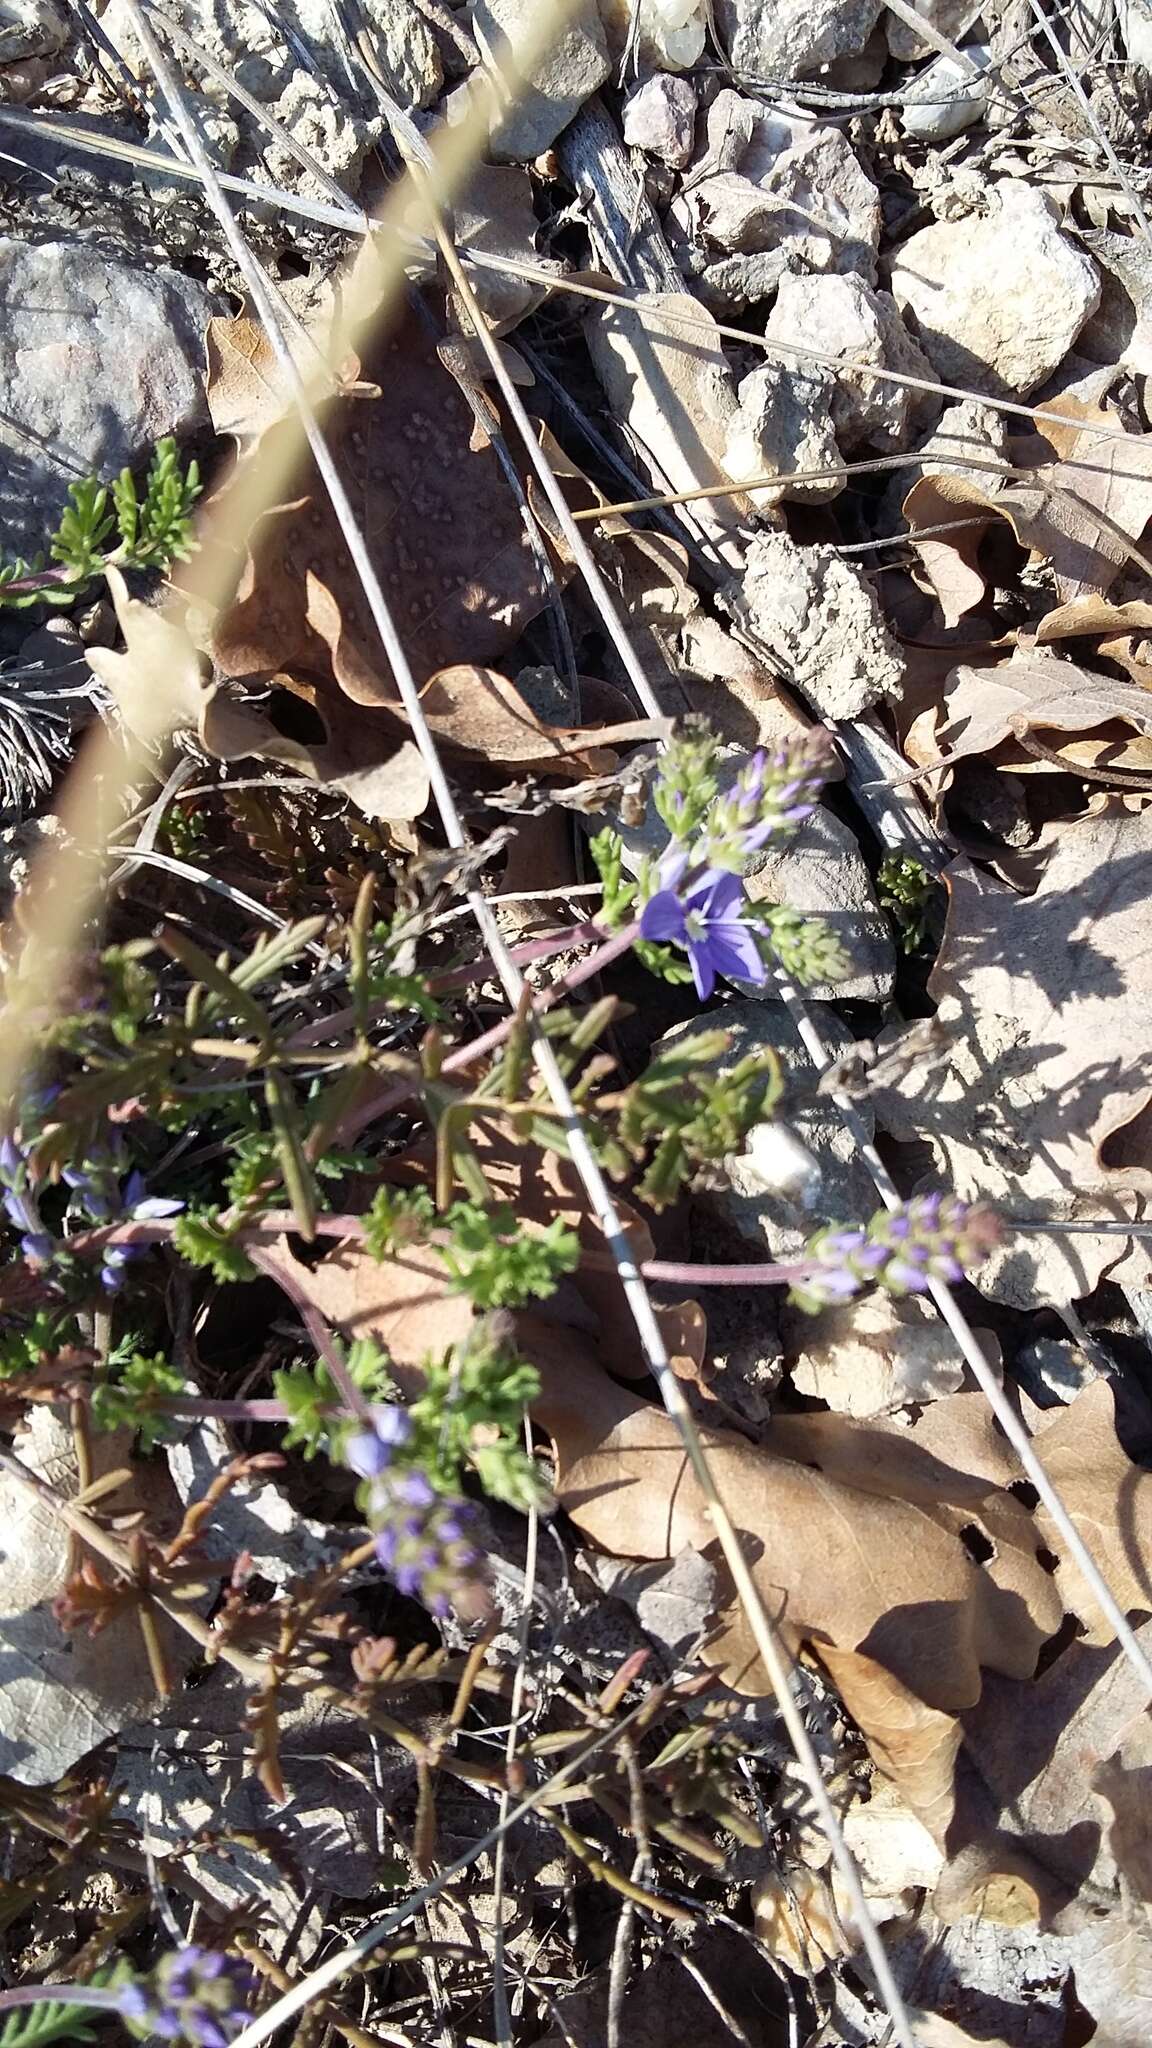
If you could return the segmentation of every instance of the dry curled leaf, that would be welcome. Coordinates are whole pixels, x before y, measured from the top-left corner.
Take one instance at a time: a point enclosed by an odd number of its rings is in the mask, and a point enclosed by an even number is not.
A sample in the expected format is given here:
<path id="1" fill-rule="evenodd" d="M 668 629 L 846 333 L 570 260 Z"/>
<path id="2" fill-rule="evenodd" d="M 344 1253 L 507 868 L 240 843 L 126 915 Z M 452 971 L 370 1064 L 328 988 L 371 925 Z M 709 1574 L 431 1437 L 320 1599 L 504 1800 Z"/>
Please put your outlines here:
<path id="1" fill-rule="evenodd" d="M 1034 854 L 1043 867 L 1033 895 L 1016 895 L 963 860 L 944 872 L 950 895 L 945 941 L 929 986 L 954 1041 L 951 1059 L 873 1095 L 877 1118 L 896 1136 L 930 1141 L 944 1181 L 964 1198 L 990 1201 L 1011 1226 L 981 1269 L 981 1288 L 998 1299 L 1031 1308 L 1038 1295 L 1066 1301 L 1087 1295 L 1106 1271 L 1137 1285 L 1147 1284 L 1147 1254 L 1119 1235 L 1028 1236 L 1024 1220 L 1035 1215 L 1073 1221 L 1132 1214 L 1132 1194 L 1152 1191 L 1147 1108 L 1152 1099 L 1152 1053 L 1148 1049 L 1147 1021 L 1152 991 L 1152 906 L 1148 891 L 1152 815 L 1110 799 L 1093 815 L 1041 831 Z"/>
<path id="2" fill-rule="evenodd" d="M 1061 605 L 1089 596 L 1103 597 L 1131 555 L 1152 514 L 1152 435 L 1122 432 L 1119 415 L 1066 393 L 1048 408 L 1066 414 L 1068 427 L 1045 423 L 1045 437 L 1057 457 L 1027 471 L 1010 471 L 1006 481 L 945 472 L 919 478 L 904 500 L 903 509 L 928 582 L 937 594 L 948 626 L 978 606 L 988 582 L 979 562 L 981 541 L 994 521 L 1005 520 L 1022 546 L 1051 565 Z M 952 522 L 957 529 L 949 535 L 917 533 Z"/>
<path id="3" fill-rule="evenodd" d="M 1036 1435 L 1036 1448 L 1051 1480 L 1122 1611 L 1152 1614 L 1152 1475 L 1131 1460 L 1117 1433 L 1115 1385 L 1102 1378 L 1088 1385 Z M 1113 1640 L 1114 1628 L 1073 1565 L 1065 1563 L 1058 1567 L 1064 1606 L 1081 1621 L 1086 1642 L 1103 1643 Z M 1050 1550 L 1059 1558 L 1063 1542 L 1042 1505 L 1036 1513 Z"/>
<path id="4" fill-rule="evenodd" d="M 932 771 L 973 756 L 996 752 L 998 763 L 1019 773 L 1043 769 L 1052 772 L 1066 765 L 1152 772 L 1152 694 L 1140 687 L 1044 654 L 1019 655 L 989 671 L 960 665 L 949 676 L 939 713 L 924 714 L 909 735 L 909 752 Z M 1065 740 L 1068 733 L 1094 735 L 1089 740 Z M 929 741 L 926 726 L 939 726 Z"/>
<path id="5" fill-rule="evenodd" d="M 946 1713 L 979 1697 L 981 1665 L 1028 1676 L 1044 1639 L 1060 1625 L 1060 1601 L 1035 1555 L 1036 1539 L 1028 1513 L 996 1483 L 953 1468 L 912 1442 L 834 1417 L 803 1417 L 772 1427 L 759 1448 L 724 1430 L 702 1431 L 719 1490 L 748 1545 L 750 1562 L 769 1610 L 778 1616 L 787 1640 L 861 1651 L 929 1705 Z M 597 1374 L 574 1347 L 558 1343 L 537 1360 L 545 1385 L 536 1413 L 557 1447 L 556 1493 L 577 1525 L 615 1555 L 661 1557 L 715 1542 L 707 1505 L 670 1417 Z M 766 1689 L 746 1617 L 730 1596 L 705 1655 L 745 1690 Z M 970 1528 L 981 1530 L 992 1560 L 975 1563 L 965 1539 Z"/>

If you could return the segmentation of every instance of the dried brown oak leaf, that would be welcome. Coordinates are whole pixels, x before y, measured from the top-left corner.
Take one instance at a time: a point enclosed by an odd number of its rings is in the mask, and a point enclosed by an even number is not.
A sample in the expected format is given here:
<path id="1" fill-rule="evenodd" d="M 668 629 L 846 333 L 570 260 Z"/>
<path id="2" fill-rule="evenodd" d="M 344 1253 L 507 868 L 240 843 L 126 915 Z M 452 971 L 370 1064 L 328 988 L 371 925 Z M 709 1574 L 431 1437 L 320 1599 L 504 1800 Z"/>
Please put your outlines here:
<path id="1" fill-rule="evenodd" d="M 1031 1516 L 997 1484 L 953 1469 L 909 1440 L 835 1417 L 803 1417 L 772 1427 L 760 1447 L 720 1429 L 702 1432 L 718 1488 L 746 1542 L 759 1588 L 790 1642 L 860 1651 L 926 1704 L 947 1713 L 979 1698 L 982 1667 L 1030 1676 L 1042 1644 L 1061 1623 L 1060 1602 L 1037 1557 Z M 704 1498 L 670 1417 L 599 1374 L 560 1331 L 547 1356 L 536 1355 L 544 1390 L 534 1412 L 557 1446 L 557 1495 L 578 1527 L 618 1556 L 666 1557 L 691 1544 L 714 1556 L 714 1533 Z M 767 1690 L 744 1614 L 730 1601 L 721 1610 L 722 1631 L 704 1653 L 731 1681 L 750 1691 Z M 968 1548 L 972 1528 L 995 1554 L 988 1563 L 976 1563 Z"/>
<path id="2" fill-rule="evenodd" d="M 497 661 L 546 602 L 545 582 L 526 538 L 519 509 L 491 446 L 473 448 L 473 413 L 437 357 L 435 336 L 413 310 L 363 365 L 364 377 L 380 391 L 338 396 L 324 414 L 326 435 L 418 682 L 453 663 Z M 354 702 L 367 706 L 395 705 L 398 693 L 347 549 L 319 476 L 309 462 L 298 476 L 294 499 L 267 512 L 252 535 L 232 606 L 215 623 L 212 654 L 229 676 L 242 677 L 286 671 L 331 675 Z M 296 432 L 294 423 L 280 420 L 262 433 L 248 460 L 275 455 L 278 441 Z M 227 531 L 230 488 L 227 484 L 214 502 L 216 530 Z"/>
<path id="3" fill-rule="evenodd" d="M 1136 1195 L 1152 1192 L 1152 1134 L 1145 1114 L 1152 1099 L 1152 1053 L 1147 1030 L 1152 991 L 1152 814 L 1109 799 L 1095 815 L 1044 828 L 1033 851 L 1042 873 L 1032 896 L 1017 895 L 961 859 L 944 872 L 950 899 L 944 944 L 929 985 L 953 1044 L 950 1058 L 873 1094 L 877 1120 L 897 1137 L 930 1142 L 945 1180 L 962 1197 L 993 1203 L 1009 1226 L 981 1270 L 981 1290 L 1015 1306 L 1033 1306 L 1037 1297 L 1069 1301 L 1089 1294 L 1105 1272 L 1121 1283 L 1147 1285 L 1147 1253 L 1119 1234 L 1027 1235 L 1025 1219 L 1036 1216 L 1071 1221 L 1131 1215 Z"/>
<path id="4" fill-rule="evenodd" d="M 1111 676 L 1096 674 L 1048 654 L 1018 654 L 992 670 L 958 666 L 949 677 L 939 709 L 923 714 L 909 734 L 909 754 L 926 767 L 943 768 L 971 756 L 996 752 L 998 764 L 1015 772 L 1060 772 L 1062 764 L 1152 772 L 1152 692 Z M 1092 734 L 1088 740 L 1064 738 L 1070 734 Z M 929 740 L 927 729 L 938 726 Z"/>
<path id="5" fill-rule="evenodd" d="M 987 581 L 979 562 L 980 545 L 991 523 L 1006 519 L 1022 546 L 1051 565 L 1061 605 L 1107 592 L 1152 517 L 1152 435 L 1121 432 L 1121 418 L 1101 405 L 1065 394 L 1050 407 L 1067 415 L 1068 427 L 1045 423 L 1045 437 L 1057 457 L 1027 471 L 1011 470 L 1005 483 L 948 472 L 919 478 L 902 504 L 928 582 L 937 594 L 948 626 L 977 606 L 985 595 Z M 952 535 L 927 534 L 918 541 L 918 531 L 957 522 L 957 514 L 970 516 Z"/>
<path id="6" fill-rule="evenodd" d="M 434 1245 L 416 1244 L 395 1250 L 382 1262 L 372 1258 L 360 1242 L 343 1243 L 309 1270 L 295 1260 L 283 1242 L 270 1254 L 298 1293 L 302 1289 L 347 1337 L 374 1335 L 386 1348 L 405 1393 L 420 1387 L 424 1362 L 464 1338 L 474 1318 L 468 1298 L 453 1290 L 444 1262 Z M 642 1378 L 648 1369 L 622 1288 L 606 1254 L 602 1232 L 591 1215 L 578 1176 L 570 1163 L 490 1126 L 473 1123 L 469 1137 L 495 1198 L 512 1204 L 522 1228 L 544 1227 L 558 1217 L 603 1264 L 583 1264 L 546 1305 L 561 1337 L 566 1323 L 579 1332 L 589 1358 L 599 1353 L 612 1371 Z M 670 1354 L 699 1364 L 705 1348 L 706 1322 L 697 1302 L 662 1303 L 657 1312 Z M 547 1351 L 552 1323 L 536 1313 L 515 1318 L 520 1348 L 535 1359 L 535 1347 Z M 628 1202 L 617 1202 L 635 1258 L 650 1259 L 654 1250 L 648 1226 Z M 396 1176 L 423 1180 L 430 1162 L 414 1156 Z"/>

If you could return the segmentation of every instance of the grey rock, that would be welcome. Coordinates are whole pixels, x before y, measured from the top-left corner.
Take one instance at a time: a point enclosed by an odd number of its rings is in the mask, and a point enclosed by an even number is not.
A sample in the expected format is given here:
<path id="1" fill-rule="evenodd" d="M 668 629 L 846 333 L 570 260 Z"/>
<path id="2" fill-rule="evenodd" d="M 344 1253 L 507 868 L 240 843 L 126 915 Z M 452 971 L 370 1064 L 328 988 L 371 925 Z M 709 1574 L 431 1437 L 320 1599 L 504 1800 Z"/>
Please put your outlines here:
<path id="1" fill-rule="evenodd" d="M 858 275 L 799 276 L 785 275 L 764 330 L 769 340 L 813 349 L 851 361 L 932 381 L 934 368 L 906 331 L 892 295 L 874 289 Z M 840 450 L 848 454 L 864 447 L 900 453 L 937 409 L 940 401 L 911 387 L 851 371 L 838 375 L 831 403 L 832 421 Z"/>
<path id="2" fill-rule="evenodd" d="M 1067 1339 L 1040 1338 L 1022 1348 L 1014 1362 L 1013 1375 L 1023 1390 L 1041 1409 L 1071 1403 L 1088 1383 L 1105 1376 L 1081 1347 Z"/>
<path id="3" fill-rule="evenodd" d="M 71 33 L 67 11 L 54 0 L 0 0 L 0 64 L 6 65 L 31 57 L 53 55 L 64 47 Z"/>
<path id="4" fill-rule="evenodd" d="M 914 235 L 902 248 L 892 270 L 891 291 L 903 314 L 914 317 L 918 337 L 942 379 L 993 397 L 1028 397 L 1060 364 L 1099 301 L 1102 288 L 1093 262 L 1060 233 L 1054 203 L 1046 194 L 1017 180 L 1004 180 L 993 190 L 990 213 L 939 223 Z"/>
<path id="5" fill-rule="evenodd" d="M 970 27 L 973 11 L 971 0 L 915 0 L 916 13 L 941 35 L 956 43 Z M 909 23 L 886 11 L 882 25 L 883 34 L 890 54 L 903 63 L 936 53 L 939 47 Z"/>
<path id="6" fill-rule="evenodd" d="M 4 451 L 0 504 L 0 529 L 6 549 L 28 555 L 43 546 L 63 507 L 70 482 L 93 472 L 105 478 L 134 463 L 163 435 L 186 433 L 206 422 L 202 373 L 204 329 L 213 305 L 201 286 L 165 268 L 144 273 L 84 245 L 56 242 L 35 246 L 0 238 L 0 446 Z"/>
<path id="7" fill-rule="evenodd" d="M 785 481 L 790 473 L 840 465 L 840 454 L 831 418 L 835 386 L 832 373 L 818 366 L 789 368 L 770 359 L 744 377 L 737 387 L 739 410 L 728 430 L 724 463 L 734 483 L 771 471 L 781 478 L 780 484 L 748 492 L 756 506 L 772 506 L 783 500 L 816 502 L 836 496 L 844 487 L 844 477 L 835 474 L 790 485 Z"/>
<path id="8" fill-rule="evenodd" d="M 957 136 L 982 118 L 987 108 L 988 88 L 983 76 L 974 78 L 970 69 L 947 56 L 942 56 L 917 79 L 914 97 L 906 102 L 898 118 L 904 134 L 924 140 L 942 141 Z M 988 68 L 991 52 L 986 46 L 969 46 L 964 53 L 982 74 Z"/>
<path id="9" fill-rule="evenodd" d="M 492 134 L 491 155 L 503 161 L 530 161 L 544 152 L 610 75 L 611 62 L 604 30 L 594 0 L 582 0 L 562 34 L 533 68 L 516 105 L 509 109 Z M 476 0 L 472 26 L 483 56 L 491 61 L 502 37 L 514 47 L 535 21 L 538 0 Z"/>
<path id="10" fill-rule="evenodd" d="M 842 130 L 820 124 L 798 134 L 795 141 L 781 153 L 761 183 L 778 204 L 775 239 L 786 244 L 794 261 L 813 271 L 857 272 L 874 282 L 881 227 L 880 197 Z M 762 125 L 752 144 L 762 149 L 765 131 Z"/>
<path id="11" fill-rule="evenodd" d="M 781 202 L 752 180 L 735 171 L 722 171 L 700 180 L 677 206 L 677 215 L 684 214 L 689 228 L 715 249 L 731 254 L 756 254 L 780 239 Z"/>
<path id="12" fill-rule="evenodd" d="M 864 49 L 882 12 L 882 0 L 716 0 L 717 24 L 735 74 L 763 80 L 801 76 L 839 58 L 859 55 Z"/>
<path id="13" fill-rule="evenodd" d="M 797 1257 L 808 1237 L 826 1221 L 859 1222 L 872 1215 L 877 1205 L 874 1185 L 834 1104 L 814 1094 L 815 1069 L 786 1010 L 778 1004 L 743 999 L 729 1004 L 708 1021 L 722 1024 L 732 1041 L 723 1063 L 732 1064 L 759 1050 L 777 1054 L 788 1086 L 787 1124 L 811 1154 L 817 1170 L 799 1197 L 787 1186 L 781 1190 L 774 1124 L 755 1127 L 743 1152 L 725 1161 L 729 1186 L 695 1195 L 694 1205 L 716 1217 L 772 1258 Z M 852 1041 L 833 1011 L 821 1011 L 819 1028 L 834 1057 Z M 690 1023 L 665 1034 L 660 1044 L 667 1047 L 700 1028 Z M 868 1111 L 863 1120 L 871 1131 Z"/>
<path id="14" fill-rule="evenodd" d="M 951 473 L 967 478 L 981 474 L 965 467 L 964 457 L 1009 467 L 1008 425 L 1004 414 L 975 400 L 965 400 L 945 408 L 931 432 L 920 445 L 918 462 L 898 471 L 883 494 L 876 531 L 889 535 L 906 529 L 901 506 L 915 484 L 923 475 Z M 988 477 L 987 489 L 995 487 L 995 478 Z"/>
<path id="15" fill-rule="evenodd" d="M 746 891 L 750 901 L 777 904 L 820 917 L 831 929 L 849 963 L 849 975 L 833 983 L 808 984 L 805 995 L 818 999 L 852 999 L 886 1002 L 894 985 L 896 959 L 890 926 L 878 903 L 867 865 L 852 830 L 829 810 L 819 807 L 789 842 L 778 850 L 756 854 L 746 873 Z"/>
<path id="16" fill-rule="evenodd" d="M 691 81 L 682 75 L 660 72 L 645 81 L 630 95 L 623 108 L 622 127 L 624 141 L 673 168 L 682 168 L 690 161 L 694 143 L 697 106 L 696 93 Z"/>
<path id="17" fill-rule="evenodd" d="M 745 307 L 773 297 L 788 266 L 787 254 L 782 250 L 769 250 L 751 255 L 728 256 L 708 265 L 694 278 L 694 289 L 705 307 L 718 317 L 741 311 Z"/>
<path id="18" fill-rule="evenodd" d="M 900 688 L 904 667 L 865 574 L 827 545 L 811 544 L 802 549 L 784 531 L 757 535 L 748 546 L 744 576 L 724 587 L 723 599 L 733 616 L 752 634 L 821 716 L 829 720 L 852 716 Z"/>

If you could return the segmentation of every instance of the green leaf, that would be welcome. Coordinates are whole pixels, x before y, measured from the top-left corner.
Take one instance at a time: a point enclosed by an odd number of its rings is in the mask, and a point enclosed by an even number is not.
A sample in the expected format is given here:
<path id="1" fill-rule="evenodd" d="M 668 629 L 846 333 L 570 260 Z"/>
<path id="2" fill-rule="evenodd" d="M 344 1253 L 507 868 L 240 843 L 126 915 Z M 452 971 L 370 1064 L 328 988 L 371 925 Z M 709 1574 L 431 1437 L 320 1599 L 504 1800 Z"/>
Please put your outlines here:
<path id="1" fill-rule="evenodd" d="M 157 1414 L 155 1405 L 161 1398 L 174 1399 L 184 1392 L 183 1374 L 161 1354 L 147 1356 L 137 1351 L 120 1368 L 116 1376 L 94 1386 L 92 1391 L 91 1414 L 97 1429 L 105 1432 L 125 1426 L 138 1432 L 142 1449 L 148 1450 L 162 1440 L 169 1425 L 168 1417 Z"/>
<path id="2" fill-rule="evenodd" d="M 458 1291 L 467 1294 L 479 1309 L 522 1307 L 531 1298 L 545 1298 L 553 1293 L 560 1277 L 576 1268 L 580 1257 L 579 1237 L 557 1217 L 543 1231 L 526 1231 L 509 1205 L 482 1206 L 479 1202 L 459 1202 L 446 1212 L 443 1221 L 451 1233 L 451 1242 L 440 1253 Z"/>
<path id="3" fill-rule="evenodd" d="M 192 1264 L 208 1268 L 219 1282 L 243 1282 L 257 1277 L 257 1270 L 227 1228 L 221 1222 L 221 1210 L 213 1204 L 190 1208 L 174 1220 L 172 1240 L 175 1249 Z"/>
<path id="4" fill-rule="evenodd" d="M 54 2000 L 47 2000 L 13 2010 L 6 2015 L 0 2025 L 0 2048 L 48 2048 L 49 2043 L 64 2042 L 88 2043 L 96 2039 L 87 2018 L 92 2008 Z"/>

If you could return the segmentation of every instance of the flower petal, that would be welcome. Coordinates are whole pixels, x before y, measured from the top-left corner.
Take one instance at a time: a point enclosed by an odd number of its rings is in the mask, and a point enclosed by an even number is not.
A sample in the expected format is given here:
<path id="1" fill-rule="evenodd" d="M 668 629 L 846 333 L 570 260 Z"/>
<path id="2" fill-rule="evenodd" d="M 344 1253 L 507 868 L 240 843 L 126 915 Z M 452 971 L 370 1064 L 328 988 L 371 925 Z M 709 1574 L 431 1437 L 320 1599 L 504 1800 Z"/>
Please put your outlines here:
<path id="1" fill-rule="evenodd" d="M 646 940 L 684 942 L 686 933 L 685 909 L 673 890 L 661 890 L 654 895 L 645 906 L 640 919 L 640 934 Z"/>
<path id="2" fill-rule="evenodd" d="M 688 941 L 689 960 L 698 996 L 701 1001 L 706 1000 L 712 993 L 715 983 L 715 970 L 712 960 L 710 943 L 706 940 L 702 942 Z"/>
<path id="3" fill-rule="evenodd" d="M 709 928 L 708 945 L 715 971 L 730 979 L 745 980 L 761 986 L 766 980 L 768 971 L 751 928 L 740 920 L 732 919 Z"/>

